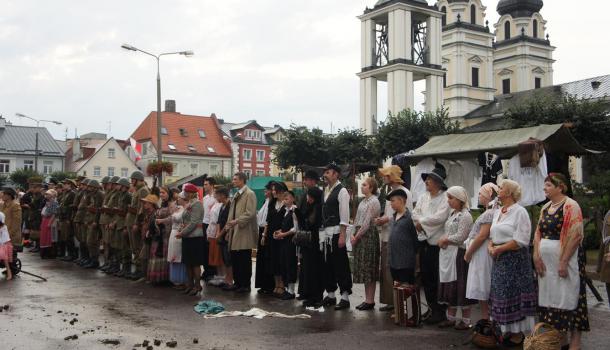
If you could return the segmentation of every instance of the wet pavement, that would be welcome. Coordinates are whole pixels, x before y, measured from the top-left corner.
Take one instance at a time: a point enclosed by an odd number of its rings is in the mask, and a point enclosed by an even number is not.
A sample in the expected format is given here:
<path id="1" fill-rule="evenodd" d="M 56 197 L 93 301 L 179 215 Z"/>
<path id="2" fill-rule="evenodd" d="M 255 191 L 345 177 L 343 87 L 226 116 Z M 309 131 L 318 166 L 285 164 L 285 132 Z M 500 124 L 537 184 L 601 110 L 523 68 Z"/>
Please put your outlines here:
<path id="1" fill-rule="evenodd" d="M 468 333 L 452 330 L 443 330 L 430 326 L 414 329 L 401 328 L 393 324 L 387 313 L 354 310 L 354 306 L 363 300 L 363 285 L 357 285 L 351 300 L 353 309 L 346 311 L 327 310 L 323 312 L 304 311 L 298 301 L 282 301 L 269 297 L 258 297 L 254 291 L 249 295 L 240 295 L 222 291 L 214 287 L 204 287 L 204 299 L 212 299 L 224 304 L 228 311 L 245 311 L 253 307 L 289 314 L 307 313 L 312 317 L 306 320 L 275 318 L 256 319 L 243 317 L 233 317 L 218 319 L 206 319 L 192 310 L 199 298 L 182 295 L 169 287 L 158 287 L 108 276 L 100 272 L 82 269 L 73 264 L 54 260 L 41 260 L 33 254 L 25 253 L 20 256 L 25 270 L 48 278 L 45 282 L 22 273 L 13 281 L 7 282 L 0 276 L 0 306 L 9 304 L 9 309 L 0 313 L 0 349 L 170 349 L 174 344 L 176 349 L 417 349 L 472 349 L 472 345 L 462 345 Z M 592 331 L 585 335 L 583 349 L 606 349 L 610 347 L 610 311 L 607 303 L 597 303 L 589 294 L 590 314 Z M 600 292 L 606 297 L 600 283 L 596 283 Z M 141 346 L 146 339 L 149 344 Z"/>

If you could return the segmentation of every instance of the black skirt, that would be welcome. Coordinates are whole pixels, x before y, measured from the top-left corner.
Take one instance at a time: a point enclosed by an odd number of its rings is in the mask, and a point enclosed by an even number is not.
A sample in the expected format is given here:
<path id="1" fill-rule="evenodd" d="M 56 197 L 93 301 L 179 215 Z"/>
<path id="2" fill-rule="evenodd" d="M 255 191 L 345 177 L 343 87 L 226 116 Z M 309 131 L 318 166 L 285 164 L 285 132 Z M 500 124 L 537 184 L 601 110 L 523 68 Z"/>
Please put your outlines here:
<path id="1" fill-rule="evenodd" d="M 192 266 L 203 265 L 205 261 L 207 255 L 205 251 L 206 249 L 206 237 L 182 237 L 182 263 Z"/>

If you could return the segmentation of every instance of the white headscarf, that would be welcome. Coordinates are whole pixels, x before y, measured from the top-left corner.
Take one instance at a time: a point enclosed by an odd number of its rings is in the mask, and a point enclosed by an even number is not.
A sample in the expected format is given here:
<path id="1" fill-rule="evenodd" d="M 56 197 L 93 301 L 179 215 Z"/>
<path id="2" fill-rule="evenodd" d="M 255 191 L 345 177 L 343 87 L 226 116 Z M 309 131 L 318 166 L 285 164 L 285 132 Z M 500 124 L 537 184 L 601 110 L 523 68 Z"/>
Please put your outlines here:
<path id="1" fill-rule="evenodd" d="M 464 208 L 469 209 L 470 209 L 470 198 L 467 192 L 463 187 L 459 186 L 452 186 L 445 192 L 448 194 L 464 203 Z"/>

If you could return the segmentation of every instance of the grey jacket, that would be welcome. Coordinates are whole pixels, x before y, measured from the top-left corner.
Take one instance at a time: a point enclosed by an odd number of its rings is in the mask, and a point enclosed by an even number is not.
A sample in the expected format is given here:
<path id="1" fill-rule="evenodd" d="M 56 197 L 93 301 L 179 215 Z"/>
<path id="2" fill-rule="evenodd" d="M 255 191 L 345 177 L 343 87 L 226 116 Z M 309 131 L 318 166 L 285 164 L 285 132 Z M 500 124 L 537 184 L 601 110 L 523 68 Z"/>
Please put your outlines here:
<path id="1" fill-rule="evenodd" d="M 417 244 L 418 246 L 417 234 L 410 212 L 406 211 L 398 221 L 395 220 L 396 214 L 394 214 L 390 222 L 390 234 L 388 244 L 388 254 L 389 266 L 394 269 L 414 269 L 416 264 Z"/>
<path id="2" fill-rule="evenodd" d="M 204 211 L 203 204 L 198 200 L 191 202 L 183 212 L 182 218 L 185 226 L 181 231 L 183 237 L 189 238 L 196 237 L 204 237 L 202 221 L 203 222 Z"/>

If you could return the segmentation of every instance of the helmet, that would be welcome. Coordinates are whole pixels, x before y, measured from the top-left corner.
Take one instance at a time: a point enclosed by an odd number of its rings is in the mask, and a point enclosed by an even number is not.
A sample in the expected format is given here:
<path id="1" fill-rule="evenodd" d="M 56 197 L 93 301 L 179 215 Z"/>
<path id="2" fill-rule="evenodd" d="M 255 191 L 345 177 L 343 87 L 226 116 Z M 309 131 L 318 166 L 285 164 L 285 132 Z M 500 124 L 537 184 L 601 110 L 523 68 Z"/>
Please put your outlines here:
<path id="1" fill-rule="evenodd" d="M 110 178 L 109 176 L 104 176 L 101 181 L 102 184 L 107 184 L 109 182 Z"/>
<path id="2" fill-rule="evenodd" d="M 117 183 L 122 186 L 129 187 L 131 186 L 130 180 L 125 177 L 121 177 L 118 181 Z"/>
<path id="3" fill-rule="evenodd" d="M 80 182 L 86 186 L 88 186 L 90 181 L 91 181 L 90 179 L 86 178 L 84 179 Z"/>
<path id="4" fill-rule="evenodd" d="M 120 178 L 119 176 L 114 176 L 110 178 L 109 183 L 113 184 L 117 184 Z"/>
<path id="5" fill-rule="evenodd" d="M 89 181 L 88 186 L 98 188 L 100 188 L 100 184 L 97 180 L 93 179 Z"/>
<path id="6" fill-rule="evenodd" d="M 141 171 L 137 170 L 133 172 L 130 177 L 132 179 L 134 179 L 142 181 L 144 180 L 144 175 Z"/>

